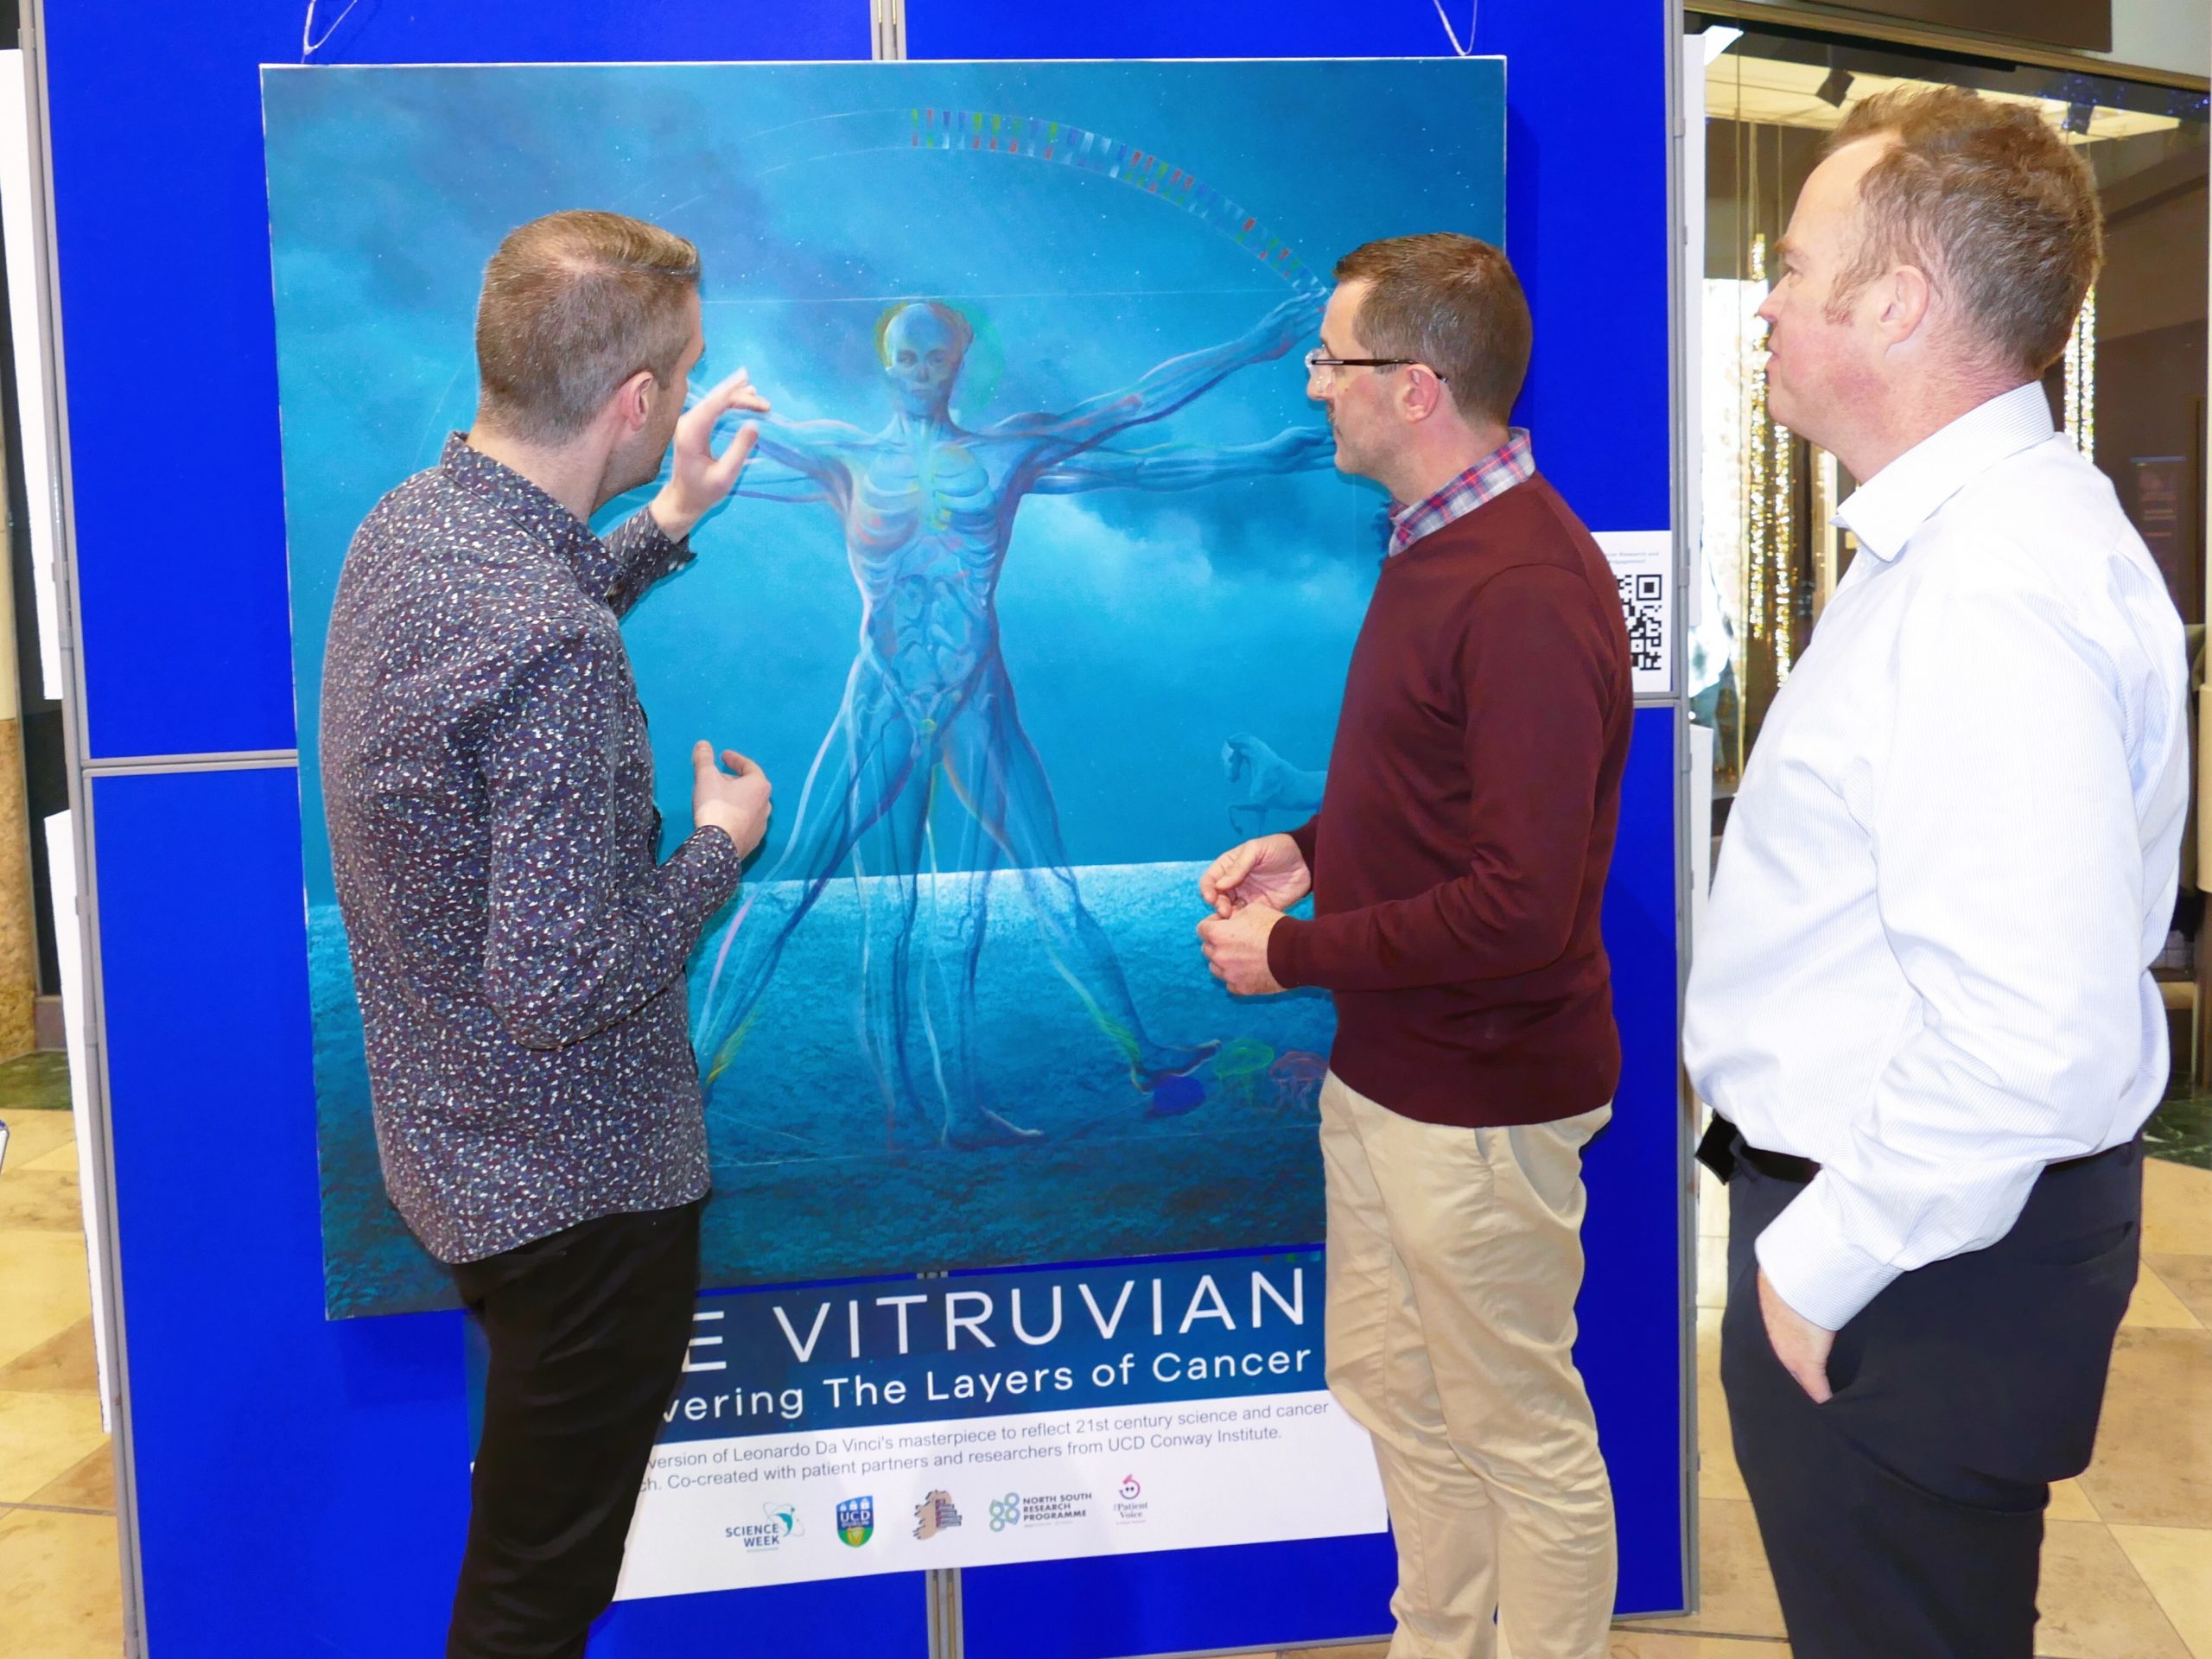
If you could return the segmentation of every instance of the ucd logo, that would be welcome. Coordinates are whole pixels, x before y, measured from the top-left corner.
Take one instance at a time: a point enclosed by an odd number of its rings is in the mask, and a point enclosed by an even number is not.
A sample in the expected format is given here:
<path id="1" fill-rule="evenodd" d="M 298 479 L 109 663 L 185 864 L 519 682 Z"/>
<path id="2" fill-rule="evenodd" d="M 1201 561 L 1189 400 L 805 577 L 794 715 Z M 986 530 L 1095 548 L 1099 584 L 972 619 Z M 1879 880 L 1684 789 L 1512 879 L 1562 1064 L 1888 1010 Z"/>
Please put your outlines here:
<path id="1" fill-rule="evenodd" d="M 872 1536 L 874 1529 L 873 1497 L 869 1495 L 838 1503 L 836 1515 L 839 1535 L 846 1545 L 855 1548 L 865 1545 Z"/>
<path id="2" fill-rule="evenodd" d="M 1019 1525 L 1021 1519 L 1021 1501 L 1018 1495 L 1010 1493 L 1004 1497 L 992 1500 L 990 1506 L 990 1528 L 995 1532 L 1002 1531 Z"/>

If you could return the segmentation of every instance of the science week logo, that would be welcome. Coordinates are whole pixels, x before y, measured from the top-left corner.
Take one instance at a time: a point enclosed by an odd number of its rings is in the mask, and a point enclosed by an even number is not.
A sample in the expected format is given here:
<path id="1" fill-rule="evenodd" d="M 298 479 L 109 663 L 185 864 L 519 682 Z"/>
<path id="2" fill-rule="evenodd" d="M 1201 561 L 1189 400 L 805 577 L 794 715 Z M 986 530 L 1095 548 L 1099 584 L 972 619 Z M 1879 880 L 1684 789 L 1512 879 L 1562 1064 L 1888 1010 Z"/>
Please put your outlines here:
<path id="1" fill-rule="evenodd" d="M 782 1500 L 770 1500 L 762 1505 L 766 1519 L 760 1522 L 735 1524 L 725 1528 L 724 1538 L 736 1541 L 748 1553 L 779 1549 L 790 1538 L 805 1535 L 794 1503 Z"/>

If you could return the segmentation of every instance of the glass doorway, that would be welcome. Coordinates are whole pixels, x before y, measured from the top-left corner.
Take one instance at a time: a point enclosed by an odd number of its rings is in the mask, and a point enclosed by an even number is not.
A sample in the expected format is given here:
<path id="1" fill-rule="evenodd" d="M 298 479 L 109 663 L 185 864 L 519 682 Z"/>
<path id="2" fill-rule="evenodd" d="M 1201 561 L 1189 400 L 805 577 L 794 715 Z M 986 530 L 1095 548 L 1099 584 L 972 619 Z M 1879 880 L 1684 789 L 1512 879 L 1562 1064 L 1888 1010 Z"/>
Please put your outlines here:
<path id="1" fill-rule="evenodd" d="M 1705 48 L 1704 242 L 1699 322 L 1700 492 L 1704 590 L 1690 646 L 1693 720 L 1713 729 L 1715 836 L 1769 706 L 1816 629 L 1822 609 L 1856 550 L 1851 536 L 1829 524 L 1834 507 L 1855 486 L 1831 455 L 1776 427 L 1766 411 L 1762 325 L 1754 315 L 1767 290 L 1770 256 L 1827 135 L 1859 100 L 1898 86 L 1961 85 L 1990 98 L 2033 104 L 2079 148 L 2097 177 L 2107 214 L 2107 262 L 2065 357 L 2046 378 L 2056 420 L 2105 473 L 2161 568 L 2185 623 L 2204 621 L 2207 169 L 2207 99 L 2199 93 L 1793 32 L 1749 32 L 1691 15 Z"/>

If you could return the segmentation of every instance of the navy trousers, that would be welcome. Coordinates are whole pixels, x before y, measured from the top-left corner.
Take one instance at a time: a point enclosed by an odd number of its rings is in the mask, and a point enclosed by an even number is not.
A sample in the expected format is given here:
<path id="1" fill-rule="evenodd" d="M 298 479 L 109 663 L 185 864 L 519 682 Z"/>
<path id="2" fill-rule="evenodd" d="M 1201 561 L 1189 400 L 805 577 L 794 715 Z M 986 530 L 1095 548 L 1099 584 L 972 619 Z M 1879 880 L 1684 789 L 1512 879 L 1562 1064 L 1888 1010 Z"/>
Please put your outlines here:
<path id="1" fill-rule="evenodd" d="M 2140 1141 L 2044 1172 L 2013 1229 L 1995 1244 L 1902 1274 L 1838 1333 L 1828 1370 L 1834 1399 L 1816 1406 L 1775 1357 L 1758 1303 L 1753 1240 L 1803 1186 L 1738 1161 L 1732 1180 L 1729 1281 L 1720 1366 L 1736 1447 L 1797 1659 L 2031 1659 L 2040 1549 L 2050 1482 L 2078 1474 L 2090 1460 L 2114 1338 L 2138 1273 L 2142 1186 Z"/>

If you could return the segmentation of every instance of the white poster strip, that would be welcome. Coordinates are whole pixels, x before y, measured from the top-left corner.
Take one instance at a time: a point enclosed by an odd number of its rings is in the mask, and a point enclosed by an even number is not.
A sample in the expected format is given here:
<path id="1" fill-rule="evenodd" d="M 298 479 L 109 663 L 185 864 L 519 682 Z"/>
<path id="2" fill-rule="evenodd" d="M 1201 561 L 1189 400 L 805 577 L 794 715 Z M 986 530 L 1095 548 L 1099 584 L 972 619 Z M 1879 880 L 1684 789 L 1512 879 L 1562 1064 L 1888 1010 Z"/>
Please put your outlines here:
<path id="1" fill-rule="evenodd" d="M 1387 1521 L 1370 1440 L 1323 1389 L 1310 1392 L 976 1420 L 950 1420 L 833 1433 L 677 1442 L 657 1450 L 631 1534 L 619 1598 L 631 1599 L 860 1575 L 1379 1532 Z"/>

